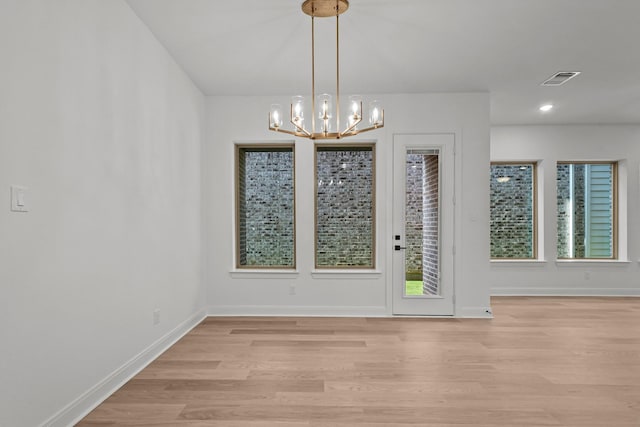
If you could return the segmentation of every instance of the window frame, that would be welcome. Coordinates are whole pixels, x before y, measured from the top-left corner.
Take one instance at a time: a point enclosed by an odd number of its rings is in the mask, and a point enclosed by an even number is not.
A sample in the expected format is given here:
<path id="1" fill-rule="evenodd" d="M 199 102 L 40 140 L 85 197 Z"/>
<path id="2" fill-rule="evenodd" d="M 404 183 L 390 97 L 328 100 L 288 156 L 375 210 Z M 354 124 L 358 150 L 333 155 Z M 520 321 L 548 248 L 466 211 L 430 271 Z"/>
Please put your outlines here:
<path id="1" fill-rule="evenodd" d="M 537 261 L 539 258 L 539 252 L 538 248 L 539 238 L 538 189 L 538 161 L 492 161 L 490 164 L 490 174 L 492 166 L 532 166 L 532 220 L 533 224 L 532 231 L 532 257 L 517 257 L 501 258 L 490 256 L 490 261 Z M 489 195 L 491 201 L 491 191 Z M 491 211 L 490 213 L 490 222 L 491 220 Z"/>
<path id="2" fill-rule="evenodd" d="M 373 142 L 337 143 L 320 143 L 316 142 L 314 145 L 314 160 L 313 162 L 314 174 L 314 266 L 315 270 L 320 271 L 336 270 L 345 271 L 353 270 L 357 271 L 368 270 L 375 270 L 377 263 L 377 223 L 376 182 L 376 144 Z M 348 151 L 350 149 L 362 150 L 363 149 L 370 149 L 372 158 L 371 171 L 371 261 L 370 265 L 354 266 L 344 266 L 336 265 L 330 266 L 318 264 L 318 160 L 318 152 L 324 149 L 331 149 Z"/>
<path id="3" fill-rule="evenodd" d="M 618 206 L 619 202 L 619 161 L 615 160 L 583 160 L 577 161 L 563 160 L 556 162 L 556 208 L 557 210 L 557 196 L 558 182 L 557 175 L 558 165 L 611 165 L 612 167 L 612 222 L 612 257 L 595 257 L 570 258 L 557 256 L 558 240 L 558 228 L 557 224 L 558 214 L 556 210 L 556 259 L 560 261 L 619 261 L 619 210 Z"/>
<path id="4" fill-rule="evenodd" d="M 282 143 L 235 143 L 234 170 L 235 190 L 235 194 L 234 198 L 235 202 L 235 248 L 234 252 L 235 260 L 235 269 L 248 271 L 255 270 L 296 270 L 297 266 L 297 247 L 296 194 L 296 161 L 295 144 L 292 142 L 284 142 Z M 292 203 L 292 213 L 293 223 L 292 238 L 293 242 L 292 253 L 292 265 L 243 265 L 240 263 L 241 257 L 241 245 L 240 226 L 241 222 L 240 213 L 240 157 L 243 150 L 248 150 L 268 152 L 272 150 L 277 151 L 284 149 L 290 149 L 292 157 L 292 190 L 293 194 Z"/>

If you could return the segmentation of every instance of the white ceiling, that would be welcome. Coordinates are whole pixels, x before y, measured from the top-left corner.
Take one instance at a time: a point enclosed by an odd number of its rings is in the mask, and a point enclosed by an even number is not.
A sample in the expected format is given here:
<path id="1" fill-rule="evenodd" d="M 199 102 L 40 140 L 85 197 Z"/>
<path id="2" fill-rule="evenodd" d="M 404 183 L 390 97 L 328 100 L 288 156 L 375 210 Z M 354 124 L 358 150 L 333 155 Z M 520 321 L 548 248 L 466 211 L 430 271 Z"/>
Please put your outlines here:
<path id="1" fill-rule="evenodd" d="M 446 92 L 491 92 L 491 123 L 503 124 L 640 123 L 640 0 L 351 0 L 349 10 L 340 17 L 340 66 L 342 94 Z M 310 93 L 310 18 L 300 11 L 301 0 L 127 0 L 132 8 L 206 95 L 293 95 Z M 334 92 L 333 35 L 335 19 L 316 19 L 317 92 Z M 582 71 L 581 75 L 558 88 L 541 87 L 540 83 L 557 71 Z M 541 114 L 537 108 L 548 101 L 556 105 L 552 113 Z"/>

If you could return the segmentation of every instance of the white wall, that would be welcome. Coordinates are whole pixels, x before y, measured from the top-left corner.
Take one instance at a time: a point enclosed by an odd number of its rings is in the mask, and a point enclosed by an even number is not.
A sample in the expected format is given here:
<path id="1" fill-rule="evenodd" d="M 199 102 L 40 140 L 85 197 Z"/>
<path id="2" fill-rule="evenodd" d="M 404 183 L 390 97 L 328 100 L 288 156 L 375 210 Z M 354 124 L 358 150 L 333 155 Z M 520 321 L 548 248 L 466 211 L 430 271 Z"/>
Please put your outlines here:
<path id="1" fill-rule="evenodd" d="M 280 141 L 293 139 L 267 130 L 267 117 L 270 104 L 276 102 L 288 106 L 289 97 L 207 97 L 207 125 L 206 140 L 203 146 L 204 260 L 205 280 L 209 295 L 210 313 L 218 314 L 386 315 L 391 313 L 391 260 L 392 142 L 394 133 L 456 133 L 460 158 L 457 187 L 459 203 L 457 207 L 456 236 L 459 250 L 456 259 L 456 316 L 483 316 L 489 307 L 488 275 L 489 271 L 488 210 L 489 120 L 489 94 L 427 94 L 423 95 L 388 95 L 380 97 L 385 103 L 385 128 L 355 137 L 356 141 L 377 141 L 377 271 L 364 274 L 327 274 L 313 273 L 314 198 L 313 193 L 313 142 L 301 139 L 296 141 L 297 274 L 234 273 L 234 142 Z M 293 287 L 296 295 L 290 295 Z"/>
<path id="2" fill-rule="evenodd" d="M 9 427 L 34 426 L 47 422 L 64 426 L 133 370 L 146 358 L 195 320 L 205 301 L 200 274 L 200 150 L 204 98 L 125 3 L 118 0 L 8 0 L 0 3 L 0 280 L 0 425 Z M 14 184 L 28 186 L 29 213 L 9 213 L 9 187 Z M 160 308 L 160 325 L 153 326 L 153 309 Z"/>
<path id="3" fill-rule="evenodd" d="M 539 262 L 509 262 L 495 261 L 491 263 L 491 293 L 498 295 L 640 295 L 640 269 L 637 262 L 640 258 L 640 224 L 637 220 L 640 214 L 639 166 L 640 162 L 640 126 L 613 126 L 582 125 L 578 126 L 498 126 L 491 129 L 491 161 L 527 160 L 538 161 L 541 174 L 538 185 L 543 207 L 540 217 L 543 223 L 542 230 L 544 259 Z M 556 161 L 611 160 L 620 161 L 619 199 L 620 225 L 620 262 L 556 261 Z"/>

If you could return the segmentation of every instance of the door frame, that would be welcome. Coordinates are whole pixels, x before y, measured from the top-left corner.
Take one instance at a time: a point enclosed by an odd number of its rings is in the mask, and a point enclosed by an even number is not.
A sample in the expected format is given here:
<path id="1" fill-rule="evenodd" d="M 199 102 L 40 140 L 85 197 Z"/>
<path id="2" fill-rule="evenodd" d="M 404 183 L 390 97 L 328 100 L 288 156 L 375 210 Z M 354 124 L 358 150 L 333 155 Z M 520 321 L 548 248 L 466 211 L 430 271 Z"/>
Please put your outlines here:
<path id="1" fill-rule="evenodd" d="M 389 249 L 390 270 L 388 291 L 389 299 L 389 311 L 392 316 L 418 316 L 451 317 L 456 316 L 456 276 L 459 254 L 456 249 L 459 245 L 457 229 L 460 222 L 460 205 L 458 185 L 461 173 L 459 152 L 460 152 L 458 132 L 443 131 L 443 132 L 405 133 L 394 133 L 392 139 L 392 154 L 390 179 L 393 196 L 391 209 L 392 226 Z M 404 212 L 400 213 L 396 212 L 395 206 L 405 199 L 396 194 L 396 180 L 400 172 L 396 170 L 400 146 L 402 144 L 402 154 L 404 158 L 407 146 L 419 148 L 433 148 L 442 147 L 441 164 L 446 168 L 454 168 L 447 173 L 444 169 L 440 169 L 440 179 L 442 184 L 448 176 L 453 181 L 449 190 L 449 194 L 444 194 L 444 184 L 441 190 L 443 195 L 440 208 L 441 214 L 448 212 L 452 222 L 445 227 L 441 221 L 440 226 L 440 232 L 442 237 L 448 232 L 446 248 L 441 237 L 440 248 L 441 254 L 449 257 L 448 263 L 448 293 L 446 297 L 450 299 L 451 306 L 447 307 L 447 303 L 442 304 L 442 310 L 436 309 L 430 313 L 426 310 L 416 310 L 416 312 L 397 312 L 394 302 L 400 295 L 396 288 L 401 286 L 399 275 L 404 279 L 404 265 L 400 265 L 394 248 L 397 243 L 394 239 L 395 234 L 400 234 L 403 239 L 399 242 L 405 243 Z M 428 137 L 441 137 L 449 139 L 441 143 L 429 142 Z M 442 299 L 443 297 L 430 297 L 414 297 L 408 298 L 424 301 Z M 416 143 L 402 140 L 416 138 Z M 441 255 L 440 262 L 443 269 Z"/>

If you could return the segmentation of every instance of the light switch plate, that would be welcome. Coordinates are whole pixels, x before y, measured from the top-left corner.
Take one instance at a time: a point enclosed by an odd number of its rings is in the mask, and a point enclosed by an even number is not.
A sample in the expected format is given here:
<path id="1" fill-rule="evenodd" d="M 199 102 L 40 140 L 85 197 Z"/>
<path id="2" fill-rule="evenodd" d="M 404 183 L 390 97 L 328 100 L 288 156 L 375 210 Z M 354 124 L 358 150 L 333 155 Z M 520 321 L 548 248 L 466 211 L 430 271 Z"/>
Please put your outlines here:
<path id="1" fill-rule="evenodd" d="M 27 193 L 28 188 L 21 186 L 17 186 L 13 185 L 15 186 L 11 186 L 11 211 L 18 212 L 28 212 Z"/>

